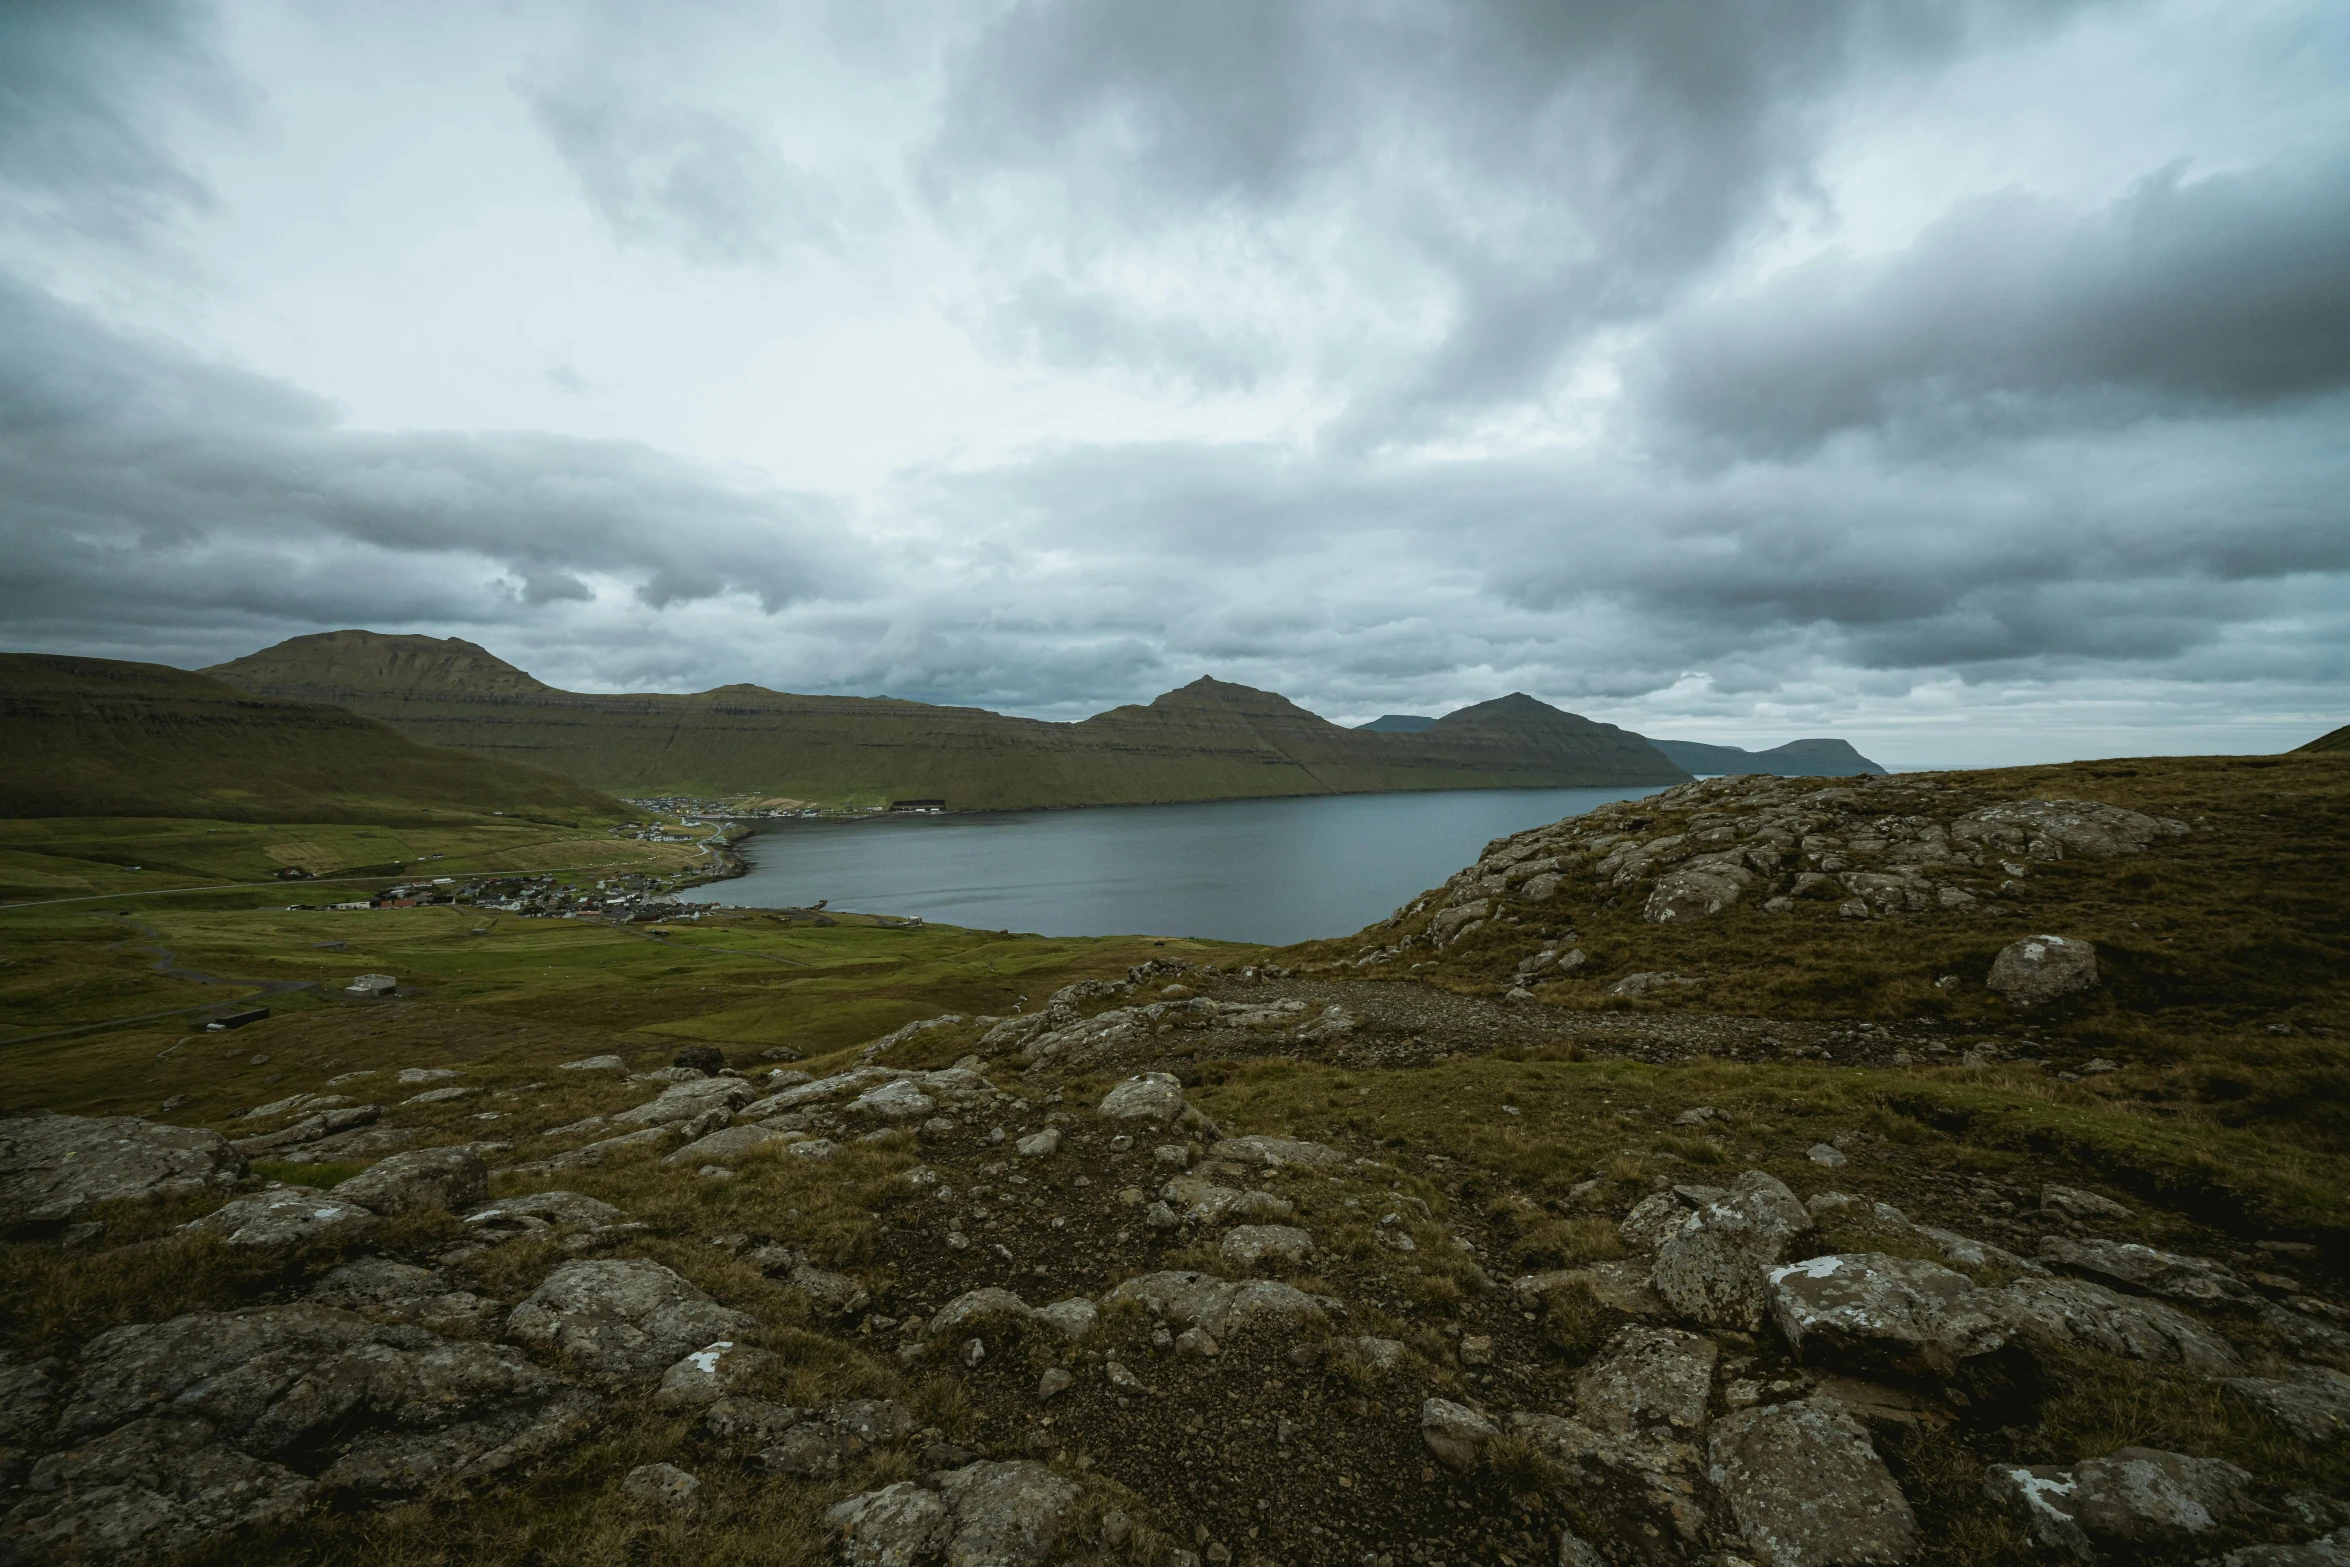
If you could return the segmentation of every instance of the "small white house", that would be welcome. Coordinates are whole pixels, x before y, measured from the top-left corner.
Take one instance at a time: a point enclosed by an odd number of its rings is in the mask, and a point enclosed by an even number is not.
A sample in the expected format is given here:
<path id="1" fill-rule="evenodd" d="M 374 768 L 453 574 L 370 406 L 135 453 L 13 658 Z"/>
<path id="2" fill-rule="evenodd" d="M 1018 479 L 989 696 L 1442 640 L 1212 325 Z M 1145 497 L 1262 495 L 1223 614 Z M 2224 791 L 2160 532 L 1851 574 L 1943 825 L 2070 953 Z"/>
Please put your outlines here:
<path id="1" fill-rule="evenodd" d="M 346 994 L 369 997 L 380 996 L 391 992 L 397 987 L 397 981 L 393 976 L 378 974 L 367 974 L 356 977 L 346 989 Z"/>

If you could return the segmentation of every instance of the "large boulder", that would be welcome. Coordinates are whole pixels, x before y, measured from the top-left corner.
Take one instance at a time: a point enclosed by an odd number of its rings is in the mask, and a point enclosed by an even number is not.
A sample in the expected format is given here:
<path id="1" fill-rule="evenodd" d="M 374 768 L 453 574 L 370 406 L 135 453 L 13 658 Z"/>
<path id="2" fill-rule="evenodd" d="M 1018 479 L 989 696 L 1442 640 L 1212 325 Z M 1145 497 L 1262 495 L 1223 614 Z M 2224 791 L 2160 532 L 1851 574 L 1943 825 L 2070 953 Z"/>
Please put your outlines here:
<path id="1" fill-rule="evenodd" d="M 691 1121 L 713 1110 L 730 1112 L 741 1108 L 754 1097 L 749 1084 L 737 1078 L 710 1077 L 672 1084 L 651 1100 L 613 1115 L 610 1120 L 617 1125 L 656 1127 Z"/>
<path id="2" fill-rule="evenodd" d="M 2149 1294 L 2205 1308 L 2256 1303 L 2261 1297 L 2227 1268 L 2209 1260 L 2167 1252 L 2139 1243 L 2055 1236 L 2044 1241 L 2038 1254 L 2042 1264 L 2135 1294 Z"/>
<path id="3" fill-rule="evenodd" d="M 1916 1548 L 1916 1522 L 1909 1504 L 1875 1450 L 1865 1429 L 1834 1399 L 1816 1398 L 1739 1411 L 1716 1424 L 1708 1445 L 1709 1479 L 1726 1502 L 1744 1546 L 1769 1567 L 1852 1567 L 1905 1562 Z"/>
<path id="4" fill-rule="evenodd" d="M 2305 1365 L 2294 1368 L 2290 1375 L 2277 1378 L 2230 1378 L 2222 1384 L 2229 1394 L 2253 1405 L 2304 1442 L 2320 1446 L 2339 1444 L 2350 1437 L 2350 1375 L 2328 1367 Z"/>
<path id="5" fill-rule="evenodd" d="M 1719 1348 L 1711 1339 L 1678 1330 L 1634 1324 L 1618 1330 L 1605 1349 L 1580 1372 L 1576 1384 L 1576 1409 L 1580 1420 L 1598 1430 L 1620 1436 L 1663 1435 L 1687 1441 L 1703 1430 Z"/>
<path id="6" fill-rule="evenodd" d="M 1705 1325 L 1750 1332 L 1759 1329 L 1765 1316 L 1767 1271 L 1783 1260 L 1812 1229 L 1812 1216 L 1786 1185 L 1763 1171 L 1743 1173 L 1725 1195 L 1699 1208 L 1660 1245 L 1652 1276 L 1657 1293 L 1677 1312 Z"/>
<path id="7" fill-rule="evenodd" d="M 1479 1412 L 1449 1400 L 1431 1397 L 1423 1401 L 1420 1422 L 1423 1441 L 1432 1455 L 1448 1468 L 1465 1474 L 1481 1463 L 1486 1446 L 1501 1435 L 1499 1428 Z"/>
<path id="8" fill-rule="evenodd" d="M 1079 1487 L 1043 1464 L 1030 1461 L 986 1461 L 947 1471 L 935 1481 L 954 1518 L 954 1531 L 945 1551 L 948 1567 L 1035 1567 L 1049 1558 L 1059 1540 L 1066 1515 L 1079 1496 Z"/>
<path id="9" fill-rule="evenodd" d="M 2041 934 L 2013 942 L 1997 953 L 1986 980 L 1987 986 L 2018 1005 L 2030 1006 L 2095 986 L 2099 977 L 2094 945 L 2082 939 Z"/>
<path id="10" fill-rule="evenodd" d="M 1577 1525 L 1608 1548 L 1604 1560 L 1647 1563 L 1697 1561 L 1707 1530 L 1698 1451 L 1687 1438 L 1697 1434 L 1646 1418 L 1660 1411 L 1658 1404 L 1646 1403 L 1629 1423 L 1631 1430 L 1602 1429 L 1581 1420 L 1522 1412 L 1509 1416 L 1508 1426 L 1555 1474 L 1559 1494 L 1574 1496 Z M 1611 1418 L 1603 1398 L 1595 1398 L 1592 1411 L 1601 1419 Z"/>
<path id="11" fill-rule="evenodd" d="M 1236 1226 L 1225 1234 L 1219 1246 L 1219 1254 L 1225 1263 L 1244 1271 L 1301 1266 L 1313 1255 L 1315 1249 L 1312 1237 L 1307 1231 L 1293 1226 L 1256 1224 Z"/>
<path id="12" fill-rule="evenodd" d="M 29 1497 L 10 1514 L 0 1559 L 29 1562 L 174 1550 L 230 1528 L 284 1518 L 323 1492 L 351 1501 L 383 1501 L 502 1476 L 572 1440 L 583 1431 L 595 1404 L 508 1346 L 450 1341 L 414 1326 L 381 1323 L 310 1303 L 191 1314 L 111 1330 L 86 1345 L 50 1434 L 61 1446 L 34 1466 Z"/>
<path id="13" fill-rule="evenodd" d="M 328 1193 L 298 1185 L 284 1185 L 234 1199 L 218 1209 L 182 1227 L 186 1233 L 217 1236 L 223 1244 L 243 1248 L 281 1247 L 356 1237 L 378 1223 L 375 1213 Z"/>
<path id="14" fill-rule="evenodd" d="M 90 1118 L 59 1115 L 0 1120 L 0 1225 L 61 1222 L 80 1218 L 95 1204 L 112 1201 L 176 1199 L 229 1190 L 245 1174 L 246 1162 L 218 1133 L 127 1118 Z"/>
<path id="15" fill-rule="evenodd" d="M 470 1209 L 487 1198 L 487 1171 L 481 1152 L 469 1145 L 415 1150 L 390 1156 L 338 1185 L 334 1195 L 383 1215 Z"/>
<path id="16" fill-rule="evenodd" d="M 2242 1368 L 2229 1343 L 2193 1318 L 2157 1301 L 2127 1296 L 2081 1279 L 2023 1278 L 1991 1292 L 1984 1308 L 2023 1341 L 2054 1347 L 2082 1345 L 2123 1358 L 2177 1364 L 2206 1375 L 2226 1375 Z"/>
<path id="17" fill-rule="evenodd" d="M 1992 1465 L 1985 1473 L 1985 1493 L 2010 1509 L 2043 1547 L 2067 1551 L 2086 1562 L 2139 1559 L 2146 1551 L 2176 1548 L 2218 1528 L 2245 1508 L 2251 1476 L 2231 1463 L 2132 1446 L 2070 1469 Z"/>
<path id="18" fill-rule="evenodd" d="M 623 1211 L 605 1202 L 567 1191 L 554 1190 L 494 1200 L 469 1211 L 462 1220 L 468 1235 L 491 1242 L 568 1230 L 597 1230 L 626 1221 Z"/>
<path id="19" fill-rule="evenodd" d="M 1147 1072 L 1129 1078 L 1115 1085 L 1099 1104 L 1098 1113 L 1105 1118 L 1119 1121 L 1142 1120 L 1171 1123 L 1181 1116 L 1187 1106 L 1180 1083 L 1171 1073 Z"/>
<path id="20" fill-rule="evenodd" d="M 1871 1253 L 1819 1256 L 1769 1270 L 1770 1313 L 1799 1361 L 1868 1374 L 1952 1377 L 1967 1363 L 2005 1348 L 2012 1331 L 1989 1309 L 1989 1296 L 1964 1275 L 1926 1261 Z"/>
<path id="21" fill-rule="evenodd" d="M 722 1339 L 742 1339 L 757 1326 L 748 1314 L 723 1307 L 669 1268 L 648 1259 L 594 1259 L 562 1264 L 514 1310 L 507 1321 L 508 1334 L 519 1342 L 553 1350 L 577 1369 L 604 1378 L 647 1376 L 660 1371 L 696 1347 Z"/>
<path id="22" fill-rule="evenodd" d="M 831 1507 L 825 1515 L 827 1524 L 840 1536 L 843 1557 L 853 1567 L 917 1567 L 936 1558 L 953 1532 L 953 1518 L 944 1499 L 912 1481 L 898 1481 L 878 1490 L 855 1495 Z"/>

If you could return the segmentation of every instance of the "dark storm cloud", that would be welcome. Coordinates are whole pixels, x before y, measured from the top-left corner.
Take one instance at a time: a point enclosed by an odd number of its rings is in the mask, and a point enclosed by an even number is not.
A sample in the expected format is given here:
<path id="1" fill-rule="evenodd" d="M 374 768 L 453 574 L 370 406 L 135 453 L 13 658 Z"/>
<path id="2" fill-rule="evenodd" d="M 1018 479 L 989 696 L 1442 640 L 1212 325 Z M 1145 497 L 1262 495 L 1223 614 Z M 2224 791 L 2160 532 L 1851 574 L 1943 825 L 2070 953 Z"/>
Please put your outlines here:
<path id="1" fill-rule="evenodd" d="M 1900 69 L 1944 59 L 2021 10 L 1980 0 L 1928 4 L 1865 0 L 1743 0 L 1661 5 L 1649 0 L 1475 0 L 1366 9 L 1329 0 L 1223 0 L 1177 7 L 1131 6 L 1112 0 L 1034 0 L 1011 8 L 959 61 L 930 163 L 932 193 L 951 210 L 983 207 L 970 181 L 1023 175 L 1051 187 L 1079 249 L 1109 242 L 1103 224 L 1144 236 L 1182 221 L 1267 220 L 1352 205 L 1373 230 L 1363 243 L 1397 248 L 1448 281 L 1451 318 L 1433 346 L 1376 376 L 1334 436 L 1349 441 L 1434 431 L 1458 414 L 1538 393 L 1566 350 L 1594 328 L 1655 310 L 1782 200 L 1807 196 L 1825 97 L 1858 68 Z M 2031 7 L 2043 23 L 2072 7 Z"/>
<path id="2" fill-rule="evenodd" d="M 161 222 L 213 203 L 209 187 L 173 155 L 157 120 L 164 105 L 188 103 L 216 114 L 233 114 L 242 102 L 242 90 L 211 52 L 209 19 L 194 7 L 167 0 L 83 0 L 69 3 L 14 0 L 0 6 L 0 208 L 14 224 L 59 229 L 117 242 L 138 241 Z"/>
<path id="3" fill-rule="evenodd" d="M 577 180 L 586 199 L 617 240 L 625 244 L 664 247 L 696 263 L 721 265 L 773 263 L 793 244 L 827 245 L 836 236 L 835 202 L 822 182 L 796 165 L 765 136 L 714 110 L 690 104 L 655 102 L 598 76 L 574 74 L 557 79 L 530 79 L 518 84 L 541 127 Z"/>
<path id="4" fill-rule="evenodd" d="M 2180 169 L 2165 170 L 2104 210 L 2087 212 L 2018 191 L 1972 202 L 1931 227 L 1908 250 L 1883 258 L 1828 257 L 1790 271 L 1754 292 L 1673 322 L 1657 343 L 1648 391 L 1663 418 L 1736 453 L 1797 454 L 1844 430 L 1887 431 L 1928 442 L 2198 409 L 2218 414 L 2336 390 L 2350 379 L 2350 158 L 2309 169 L 2261 169 L 2189 181 Z"/>
<path id="5" fill-rule="evenodd" d="M 524 433 L 368 432 L 342 428 L 329 404 L 267 379 L 202 361 L 176 347 L 118 336 L 53 298 L 0 278 L 0 547 L 11 567 L 0 579 L 0 617 L 20 627 L 115 623 L 147 617 L 181 625 L 242 618 L 305 622 L 495 615 L 500 597 L 529 606 L 591 597 L 585 577 L 605 576 L 653 610 L 738 593 L 774 610 L 856 581 L 827 537 L 838 521 L 829 503 L 783 492 L 726 487 L 705 472 L 636 444 Z"/>

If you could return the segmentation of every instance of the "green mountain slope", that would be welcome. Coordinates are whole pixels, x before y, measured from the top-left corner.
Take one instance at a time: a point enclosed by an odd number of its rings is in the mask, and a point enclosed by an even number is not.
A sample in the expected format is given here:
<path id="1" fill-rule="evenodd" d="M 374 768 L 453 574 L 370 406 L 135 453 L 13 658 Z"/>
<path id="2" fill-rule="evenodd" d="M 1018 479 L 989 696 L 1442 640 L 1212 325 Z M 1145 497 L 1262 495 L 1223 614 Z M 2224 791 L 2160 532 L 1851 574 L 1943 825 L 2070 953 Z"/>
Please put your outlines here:
<path id="1" fill-rule="evenodd" d="M 2345 725 L 2297 748 L 2296 752 L 2319 752 L 2350 751 L 2350 725 Z"/>
<path id="2" fill-rule="evenodd" d="M 1800 739 L 1763 751 L 1689 741 L 1650 738 L 1649 743 L 1677 765 L 1693 773 L 1727 775 L 1764 774 L 1795 777 L 1881 775 L 1887 770 L 1861 754 L 1845 740 L 1830 738 Z"/>
<path id="3" fill-rule="evenodd" d="M 202 675 L 151 664 L 27 654 L 0 654 L 0 818 L 124 816 L 320 822 L 405 822 L 457 812 L 532 815 L 569 822 L 619 819 L 628 809 L 604 794 L 533 767 L 420 744 L 380 722 L 335 708 L 251 694 Z"/>
<path id="4" fill-rule="evenodd" d="M 883 698 L 802 696 L 740 684 L 689 695 L 579 694 L 551 688 L 469 642 L 347 631 L 295 639 L 204 672 L 251 692 L 352 708 L 424 742 L 537 765 L 614 793 L 762 794 L 836 802 L 939 797 L 958 810 L 1087 805 L 1448 788 L 1626 786 L 1679 782 L 1685 775 L 1636 736 L 1517 695 L 1461 711 L 1416 734 L 1363 733 L 1330 723 L 1275 694 L 1209 679 L 1069 725 Z"/>

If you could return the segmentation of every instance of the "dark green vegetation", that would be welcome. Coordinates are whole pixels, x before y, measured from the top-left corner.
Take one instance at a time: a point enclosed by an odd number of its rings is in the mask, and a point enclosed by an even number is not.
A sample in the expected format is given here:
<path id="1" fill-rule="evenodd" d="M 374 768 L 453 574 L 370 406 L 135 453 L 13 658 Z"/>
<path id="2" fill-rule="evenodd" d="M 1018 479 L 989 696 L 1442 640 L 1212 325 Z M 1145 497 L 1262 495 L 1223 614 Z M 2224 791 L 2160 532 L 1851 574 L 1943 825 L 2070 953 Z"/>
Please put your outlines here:
<path id="1" fill-rule="evenodd" d="M 1649 743 L 1679 767 L 1692 773 L 1729 775 L 1763 773 L 1785 776 L 1845 776 L 1885 773 L 1884 767 L 1860 754 L 1848 741 L 1830 738 L 1801 739 L 1762 751 L 1690 741 L 1651 738 Z"/>
<path id="2" fill-rule="evenodd" d="M 2350 725 L 2345 725 L 2297 748 L 2296 754 L 2350 751 Z"/>
<path id="3" fill-rule="evenodd" d="M 1678 781 L 1684 775 L 1635 735 L 1514 695 L 1451 713 L 1421 734 L 1389 734 L 1343 729 L 1272 693 L 1204 678 L 1143 706 L 1124 706 L 1071 725 L 881 698 L 798 696 L 740 684 L 691 695 L 592 695 L 555 690 L 465 641 L 346 631 L 298 638 L 205 672 L 246 690 L 312 703 L 331 703 L 387 722 L 419 741 L 533 764 L 627 796 L 677 792 L 717 797 L 751 794 L 849 805 L 937 797 L 954 809 L 1072 806 L 1430 789 L 1638 785 Z"/>
<path id="4" fill-rule="evenodd" d="M 0 818 L 116 817 L 205 818 L 217 821 L 418 824 L 503 813 L 574 825 L 621 820 L 628 808 L 595 790 L 533 767 L 417 743 L 387 725 L 331 706 L 254 695 L 205 676 L 156 665 L 42 655 L 0 654 Z"/>

